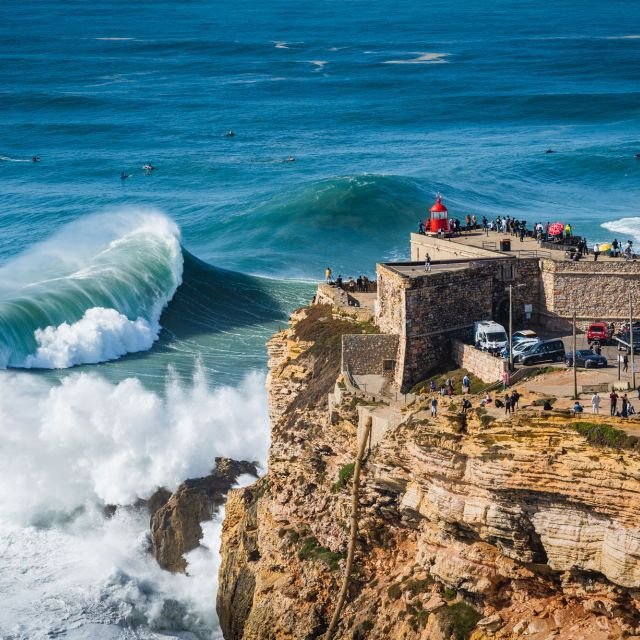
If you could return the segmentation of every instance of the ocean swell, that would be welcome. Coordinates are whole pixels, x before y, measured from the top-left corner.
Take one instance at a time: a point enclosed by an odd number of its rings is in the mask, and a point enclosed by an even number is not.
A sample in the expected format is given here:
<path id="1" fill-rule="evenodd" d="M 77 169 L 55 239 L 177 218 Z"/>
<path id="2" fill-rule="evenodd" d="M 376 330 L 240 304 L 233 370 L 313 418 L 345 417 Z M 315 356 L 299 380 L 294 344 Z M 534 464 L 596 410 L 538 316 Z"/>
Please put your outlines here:
<path id="1" fill-rule="evenodd" d="M 168 217 L 155 210 L 129 210 L 93 215 L 68 225 L 45 242 L 38 244 L 0 268 L 0 366 L 24 368 L 63 368 L 86 363 L 96 363 L 114 359 L 129 353 L 148 350 L 159 336 L 161 313 L 174 295 L 182 280 L 183 262 L 178 228 Z"/>

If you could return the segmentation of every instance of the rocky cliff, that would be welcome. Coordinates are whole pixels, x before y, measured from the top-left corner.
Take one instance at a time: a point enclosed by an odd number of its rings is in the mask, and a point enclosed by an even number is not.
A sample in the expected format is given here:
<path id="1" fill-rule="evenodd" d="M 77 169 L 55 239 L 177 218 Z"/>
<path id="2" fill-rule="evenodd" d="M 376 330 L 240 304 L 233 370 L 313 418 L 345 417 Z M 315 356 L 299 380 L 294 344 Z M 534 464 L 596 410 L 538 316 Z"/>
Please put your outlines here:
<path id="1" fill-rule="evenodd" d="M 394 638 L 472 639 L 520 637 L 601 640 L 640 635 L 640 528 L 640 456 L 633 440 L 624 440 L 606 418 L 585 425 L 563 415 L 543 415 L 526 396 L 516 416 L 508 419 L 479 407 L 462 416 L 457 399 L 443 402 L 437 419 L 427 414 L 426 401 L 397 410 L 401 423 L 382 435 L 367 453 L 362 469 L 355 565 L 335 638 Z M 269 389 L 272 435 L 268 474 L 251 487 L 230 491 L 226 507 L 217 608 L 226 640 L 309 639 L 322 637 L 334 610 L 343 575 L 349 530 L 351 476 L 362 417 L 386 408 L 353 396 L 339 380 L 340 334 L 368 331 L 367 325 L 334 315 L 330 308 L 315 306 L 295 314 L 289 329 L 274 336 L 269 344 L 270 362 Z M 330 412 L 326 398 L 335 391 Z"/>
<path id="2" fill-rule="evenodd" d="M 146 502 L 149 511 L 152 546 L 155 557 L 161 567 L 172 572 L 184 572 L 187 565 L 184 554 L 196 548 L 202 536 L 201 522 L 211 519 L 212 515 L 223 504 L 227 493 L 241 474 L 250 474 L 257 477 L 255 463 L 231 460 L 226 458 L 216 458 L 214 468 L 209 475 L 199 478 L 189 479 L 180 484 L 173 494 L 165 489 L 160 489 Z"/>

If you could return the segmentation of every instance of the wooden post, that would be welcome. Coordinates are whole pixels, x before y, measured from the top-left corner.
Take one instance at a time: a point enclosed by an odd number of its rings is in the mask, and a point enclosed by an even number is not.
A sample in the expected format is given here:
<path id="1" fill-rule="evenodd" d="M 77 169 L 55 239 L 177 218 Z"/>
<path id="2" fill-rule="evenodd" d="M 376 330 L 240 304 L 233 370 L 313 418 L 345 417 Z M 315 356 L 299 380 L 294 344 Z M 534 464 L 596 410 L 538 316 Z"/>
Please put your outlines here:
<path id="1" fill-rule="evenodd" d="M 350 532 L 345 570 L 342 586 L 335 609 L 325 636 L 325 640 L 331 640 L 333 637 L 337 628 L 342 610 L 345 603 L 352 570 L 358 526 L 359 488 L 361 466 L 371 431 L 372 427 L 372 419 L 370 416 L 366 423 L 364 432 L 358 449 L 353 476 L 352 493 L 352 509 L 350 521 Z"/>
<path id="2" fill-rule="evenodd" d="M 576 337 L 576 313 L 574 309 L 573 316 L 572 336 L 573 338 L 573 353 L 572 364 L 573 372 L 574 394 L 574 399 L 578 400 L 577 381 L 577 368 L 576 364 L 577 360 L 576 351 L 577 344 Z"/>
<path id="3" fill-rule="evenodd" d="M 633 315 L 632 296 L 630 291 L 629 293 L 629 307 L 630 329 L 630 338 L 631 360 L 632 381 L 632 385 L 634 390 L 636 389 L 635 360 L 634 353 L 634 342 L 633 319 Z"/>

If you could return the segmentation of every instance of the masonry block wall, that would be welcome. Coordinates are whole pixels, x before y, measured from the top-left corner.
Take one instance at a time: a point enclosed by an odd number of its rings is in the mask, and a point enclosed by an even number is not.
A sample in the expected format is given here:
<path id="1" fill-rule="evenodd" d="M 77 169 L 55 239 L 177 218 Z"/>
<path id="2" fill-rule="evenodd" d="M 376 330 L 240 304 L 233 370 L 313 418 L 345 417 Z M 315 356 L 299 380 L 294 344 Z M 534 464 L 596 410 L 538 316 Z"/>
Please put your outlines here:
<path id="1" fill-rule="evenodd" d="M 629 318 L 629 292 L 634 306 L 634 315 L 640 316 L 640 262 L 632 261 L 621 261 L 606 261 L 558 262 L 550 260 L 542 260 L 540 265 L 542 286 L 541 295 L 545 303 L 543 310 L 543 322 L 551 328 L 564 329 L 570 324 L 574 309 L 578 320 L 582 324 L 595 320 L 620 322 Z"/>
<path id="2" fill-rule="evenodd" d="M 454 362 L 471 373 L 475 375 L 483 381 L 488 383 L 500 381 L 507 365 L 507 362 L 486 352 L 480 351 L 471 345 L 465 344 L 458 340 L 452 340 L 452 355 Z"/>
<path id="3" fill-rule="evenodd" d="M 393 380 L 398 355 L 399 335 L 366 334 L 342 335 L 342 372 L 348 369 L 352 375 L 365 375 L 370 374 L 383 375 Z M 386 362 L 388 368 L 384 367 Z"/>
<path id="4" fill-rule="evenodd" d="M 508 285 L 522 282 L 525 286 L 512 289 L 514 310 L 520 309 L 523 313 L 524 304 L 531 304 L 537 315 L 539 296 L 539 281 L 538 260 L 485 260 L 467 263 L 463 269 L 431 273 L 411 278 L 394 271 L 392 265 L 378 265 L 378 324 L 385 333 L 399 334 L 398 363 L 394 382 L 397 387 L 404 391 L 423 378 L 436 367 L 452 361 L 452 339 L 470 339 L 474 321 L 495 318 L 498 310 L 508 299 Z"/>

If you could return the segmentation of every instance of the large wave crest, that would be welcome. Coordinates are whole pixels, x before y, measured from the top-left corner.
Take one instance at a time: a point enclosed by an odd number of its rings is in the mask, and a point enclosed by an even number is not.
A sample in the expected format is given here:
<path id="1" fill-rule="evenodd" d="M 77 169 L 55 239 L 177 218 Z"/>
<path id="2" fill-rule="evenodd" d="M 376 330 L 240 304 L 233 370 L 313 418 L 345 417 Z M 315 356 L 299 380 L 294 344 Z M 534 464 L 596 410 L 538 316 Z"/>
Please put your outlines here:
<path id="1" fill-rule="evenodd" d="M 179 229 L 168 217 L 155 210 L 128 209 L 109 213 L 93 215 L 68 225 L 49 239 L 38 244 L 0 268 L 0 367 L 60 368 L 115 359 L 127 353 L 148 350 L 159 335 L 161 314 L 182 281 L 183 263 Z"/>

